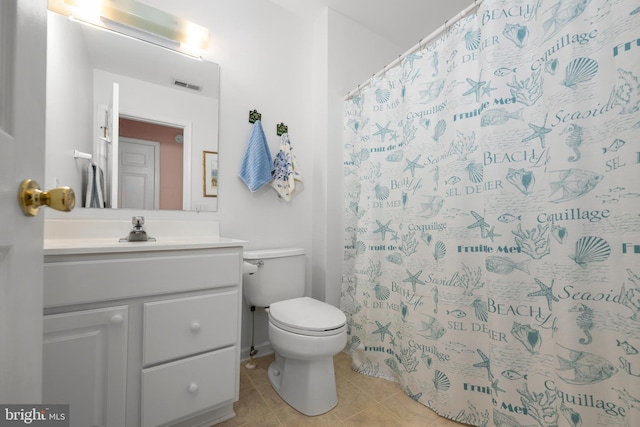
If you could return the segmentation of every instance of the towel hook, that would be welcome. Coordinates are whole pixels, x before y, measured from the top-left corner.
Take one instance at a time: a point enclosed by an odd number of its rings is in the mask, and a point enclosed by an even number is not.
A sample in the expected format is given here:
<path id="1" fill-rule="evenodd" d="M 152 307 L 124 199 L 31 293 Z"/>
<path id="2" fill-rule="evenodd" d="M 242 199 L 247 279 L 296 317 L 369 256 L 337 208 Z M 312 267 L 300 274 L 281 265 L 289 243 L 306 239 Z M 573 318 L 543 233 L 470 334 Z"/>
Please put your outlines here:
<path id="1" fill-rule="evenodd" d="M 281 123 L 277 125 L 277 135 L 280 136 L 284 134 L 284 133 L 288 133 L 288 126 L 287 126 L 283 123 Z"/>
<path id="2" fill-rule="evenodd" d="M 255 121 L 260 121 L 261 119 L 261 113 L 259 113 L 255 108 L 254 110 L 249 112 L 249 122 L 251 123 L 255 123 Z"/>

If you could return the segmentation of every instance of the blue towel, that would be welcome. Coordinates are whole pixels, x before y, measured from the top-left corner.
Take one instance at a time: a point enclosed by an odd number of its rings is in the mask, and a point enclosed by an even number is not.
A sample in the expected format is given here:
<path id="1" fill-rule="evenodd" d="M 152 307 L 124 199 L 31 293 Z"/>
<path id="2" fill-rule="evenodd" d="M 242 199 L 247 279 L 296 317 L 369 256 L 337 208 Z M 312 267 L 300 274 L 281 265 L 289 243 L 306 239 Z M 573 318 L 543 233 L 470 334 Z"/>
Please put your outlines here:
<path id="1" fill-rule="evenodd" d="M 271 155 L 262 126 L 260 121 L 256 121 L 255 123 L 242 160 L 239 176 L 245 183 L 253 193 L 272 180 L 273 165 Z"/>

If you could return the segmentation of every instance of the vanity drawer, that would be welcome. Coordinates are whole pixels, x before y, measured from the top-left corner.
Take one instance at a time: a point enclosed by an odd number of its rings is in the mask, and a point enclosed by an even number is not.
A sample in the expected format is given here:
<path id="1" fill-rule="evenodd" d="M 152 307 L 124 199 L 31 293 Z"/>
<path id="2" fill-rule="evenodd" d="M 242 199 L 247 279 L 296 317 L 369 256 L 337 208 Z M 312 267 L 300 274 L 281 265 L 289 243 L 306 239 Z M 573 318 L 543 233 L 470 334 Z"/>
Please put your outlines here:
<path id="1" fill-rule="evenodd" d="M 50 256 L 45 258 L 44 269 L 44 307 L 52 307 L 89 303 L 189 291 L 236 286 L 240 284 L 241 255 L 238 250 L 222 249 L 218 250 L 204 249 L 202 250 L 186 250 L 107 254 L 99 254 Z"/>
<path id="2" fill-rule="evenodd" d="M 235 356 L 236 352 L 235 346 L 220 350 L 142 370 L 142 403 L 141 414 L 143 427 L 150 427 L 164 424 L 235 398 L 235 384 L 237 373 Z"/>
<path id="3" fill-rule="evenodd" d="M 238 338 L 238 315 L 240 295 L 238 289 L 214 294 L 144 303 L 143 306 L 143 366 L 179 358 L 235 344 Z"/>

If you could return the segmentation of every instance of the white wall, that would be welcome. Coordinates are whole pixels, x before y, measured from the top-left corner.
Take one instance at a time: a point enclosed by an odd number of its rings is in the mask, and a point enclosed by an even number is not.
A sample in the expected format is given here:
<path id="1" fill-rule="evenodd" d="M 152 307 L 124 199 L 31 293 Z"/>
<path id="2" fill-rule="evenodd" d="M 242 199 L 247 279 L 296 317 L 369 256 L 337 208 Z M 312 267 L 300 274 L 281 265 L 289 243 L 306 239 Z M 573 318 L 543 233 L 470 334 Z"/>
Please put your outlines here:
<path id="1" fill-rule="evenodd" d="M 326 296 L 329 291 L 327 287 L 327 242 L 326 237 L 328 232 L 327 209 L 327 196 L 329 191 L 327 178 L 328 132 L 328 85 L 329 81 L 328 52 L 329 11 L 325 8 L 313 23 L 313 44 L 312 69 L 313 74 L 312 85 L 309 89 L 313 100 L 313 141 L 312 148 L 313 162 L 314 190 L 312 204 L 313 217 L 312 244 L 314 256 L 311 263 L 312 283 L 313 283 L 311 296 L 317 299 L 330 302 L 337 306 L 336 302 L 327 300 Z"/>
<path id="2" fill-rule="evenodd" d="M 81 173 L 88 165 L 87 160 L 73 158 L 74 149 L 89 153 L 93 152 L 93 140 L 91 132 L 93 120 L 93 108 L 90 98 L 83 95 L 92 92 L 93 78 L 88 53 L 85 47 L 79 26 L 62 25 L 68 21 L 67 17 L 48 11 L 48 35 L 55 34 L 57 37 L 48 37 L 47 99 L 46 118 L 46 132 L 47 140 L 45 158 L 45 165 L 57 164 L 58 168 L 45 170 L 45 183 L 39 183 L 47 189 L 59 186 L 70 186 L 78 192 L 81 188 Z M 69 123 L 75 123 L 72 128 Z"/>

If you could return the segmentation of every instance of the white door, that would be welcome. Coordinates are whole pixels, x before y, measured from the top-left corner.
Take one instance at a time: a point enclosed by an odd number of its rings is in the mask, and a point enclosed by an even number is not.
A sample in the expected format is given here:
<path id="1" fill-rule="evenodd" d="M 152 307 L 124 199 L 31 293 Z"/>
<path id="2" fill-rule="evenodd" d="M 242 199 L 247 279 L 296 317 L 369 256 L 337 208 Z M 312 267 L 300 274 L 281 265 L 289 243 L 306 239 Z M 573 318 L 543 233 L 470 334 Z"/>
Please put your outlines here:
<path id="1" fill-rule="evenodd" d="M 112 90 L 112 94 L 108 108 L 107 121 L 107 138 L 109 142 L 109 152 L 107 155 L 107 207 L 120 208 L 118 204 L 118 187 L 117 180 L 119 172 L 118 170 L 119 148 L 119 83 L 113 83 Z"/>
<path id="2" fill-rule="evenodd" d="M 159 142 L 119 137 L 119 157 L 118 172 L 119 200 L 118 204 L 119 208 L 149 209 L 159 209 L 159 160 L 160 146 Z"/>
<path id="3" fill-rule="evenodd" d="M 47 0 L 0 0 L 0 400 L 1 404 L 18 403 L 40 403 L 42 394 L 42 343 L 43 213 L 32 217 L 25 216 L 19 206 L 17 196 L 18 188 L 23 179 L 33 179 L 42 185 L 44 177 L 45 121 L 46 25 Z"/>

